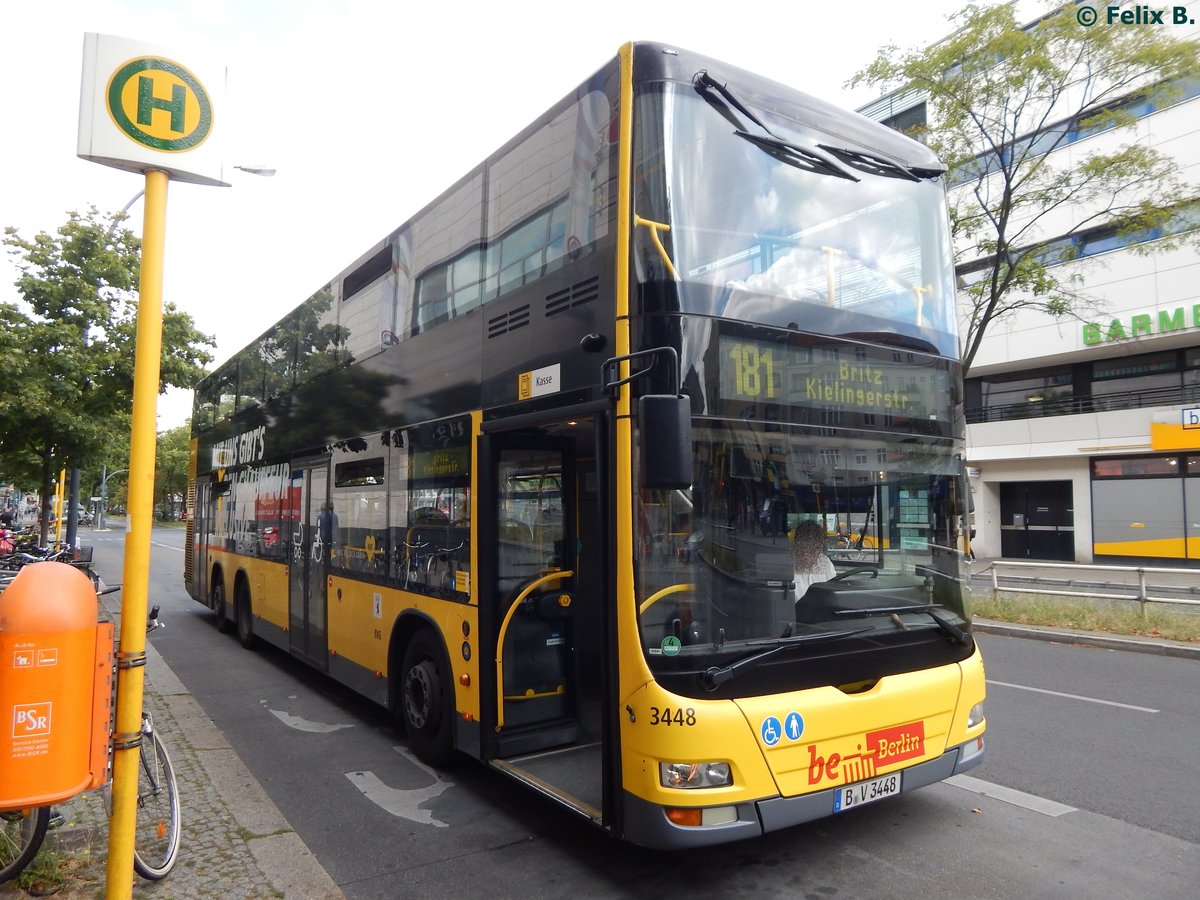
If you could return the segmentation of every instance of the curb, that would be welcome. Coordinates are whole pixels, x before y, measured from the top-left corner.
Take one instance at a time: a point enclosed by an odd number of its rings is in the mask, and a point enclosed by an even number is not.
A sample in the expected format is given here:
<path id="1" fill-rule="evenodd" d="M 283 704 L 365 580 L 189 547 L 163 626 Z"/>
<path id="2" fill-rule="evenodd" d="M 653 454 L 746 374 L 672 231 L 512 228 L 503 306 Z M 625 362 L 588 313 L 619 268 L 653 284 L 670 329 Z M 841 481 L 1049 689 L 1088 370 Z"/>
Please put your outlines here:
<path id="1" fill-rule="evenodd" d="M 972 625 L 973 632 L 1046 641 L 1099 647 L 1105 649 L 1146 653 L 1177 658 L 1200 660 L 1200 644 L 1085 631 L 997 622 L 992 620 L 974 619 Z"/>
<path id="2" fill-rule="evenodd" d="M 217 896 L 238 900 L 258 900 L 269 897 L 314 900 L 345 900 L 345 896 L 229 744 L 226 737 L 174 673 L 150 640 L 147 644 L 143 704 L 154 712 L 157 727 L 162 731 L 180 784 L 184 831 L 178 864 L 164 880 L 153 885 L 134 877 L 135 894 L 143 891 L 174 900 L 205 900 Z M 76 862 L 60 896 L 71 898 L 98 897 L 105 879 L 109 825 L 101 791 L 87 791 L 55 805 L 67 821 L 47 836 L 46 847 L 71 856 Z M 120 602 L 103 596 L 100 607 L 119 624 Z M 12 881 L 0 886 L 0 896 L 28 896 Z"/>
<path id="3" fill-rule="evenodd" d="M 180 746 L 176 752 L 187 752 L 195 756 L 234 823 L 263 875 L 280 896 L 335 900 L 344 900 L 344 895 L 230 746 L 227 740 L 171 670 L 156 649 L 147 641 L 147 678 L 170 711 L 180 735 L 186 738 L 186 749 Z"/>

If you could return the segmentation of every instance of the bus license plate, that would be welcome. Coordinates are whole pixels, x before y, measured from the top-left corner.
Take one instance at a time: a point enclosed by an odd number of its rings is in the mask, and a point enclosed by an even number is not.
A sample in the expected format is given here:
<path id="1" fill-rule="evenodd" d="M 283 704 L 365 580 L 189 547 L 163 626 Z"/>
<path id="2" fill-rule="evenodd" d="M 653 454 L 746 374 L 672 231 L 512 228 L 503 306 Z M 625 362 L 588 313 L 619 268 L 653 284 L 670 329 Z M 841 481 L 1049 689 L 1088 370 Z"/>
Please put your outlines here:
<path id="1" fill-rule="evenodd" d="M 900 793 L 901 780 L 900 773 L 894 773 L 871 780 L 839 788 L 835 792 L 834 812 L 839 812 Z"/>

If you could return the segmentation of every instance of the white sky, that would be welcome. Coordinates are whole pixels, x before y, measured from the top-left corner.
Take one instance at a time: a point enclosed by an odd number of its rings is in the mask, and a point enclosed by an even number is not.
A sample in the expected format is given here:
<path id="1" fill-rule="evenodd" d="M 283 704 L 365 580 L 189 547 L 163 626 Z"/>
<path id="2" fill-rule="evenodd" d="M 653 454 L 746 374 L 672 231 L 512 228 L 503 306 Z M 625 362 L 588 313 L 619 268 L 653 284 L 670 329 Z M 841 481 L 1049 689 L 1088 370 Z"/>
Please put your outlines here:
<path id="1" fill-rule="evenodd" d="M 949 32 L 946 18 L 963 4 L 938 0 L 912 4 L 866 0 L 850 4 L 763 0 L 749 2 L 604 0 L 596 4 L 532 1 L 414 3 L 391 0 L 45 0 L 6 4 L 0 20 L 0 226 L 15 226 L 26 239 L 64 224 L 69 210 L 117 212 L 143 187 L 143 177 L 76 158 L 83 34 L 95 32 L 143 41 L 182 64 L 198 55 L 229 67 L 225 108 L 217 109 L 229 165 L 266 165 L 279 170 L 273 179 L 233 173 L 231 189 L 172 182 L 168 197 L 164 297 L 192 315 L 201 331 L 216 335 L 215 364 L 232 355 L 610 59 L 629 40 L 663 41 L 754 71 L 850 109 L 874 99 L 874 92 L 845 90 L 844 83 L 890 41 L 904 48 L 926 45 Z M 191 391 L 174 391 L 159 398 L 158 430 L 177 426 L 190 414 Z M 7 255 L 0 259 L 0 301 L 16 300 L 16 269 Z M 126 225 L 140 234 L 142 207 L 139 201 Z"/>

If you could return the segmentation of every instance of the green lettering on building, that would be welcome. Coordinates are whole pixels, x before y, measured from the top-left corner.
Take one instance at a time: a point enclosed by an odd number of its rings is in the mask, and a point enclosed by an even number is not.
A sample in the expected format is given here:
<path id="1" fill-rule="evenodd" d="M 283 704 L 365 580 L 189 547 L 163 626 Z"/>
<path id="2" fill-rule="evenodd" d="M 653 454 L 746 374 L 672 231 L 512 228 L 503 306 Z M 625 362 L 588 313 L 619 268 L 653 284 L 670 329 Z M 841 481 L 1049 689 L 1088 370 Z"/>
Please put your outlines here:
<path id="1" fill-rule="evenodd" d="M 1163 334 L 1200 327 L 1200 304 L 1193 304 L 1190 308 L 1190 323 L 1187 307 L 1181 307 L 1171 310 L 1158 310 L 1156 319 L 1152 313 L 1139 313 L 1131 315 L 1128 319 L 1112 319 L 1107 324 L 1096 322 L 1082 324 L 1081 341 L 1087 346 L 1157 334 Z"/>

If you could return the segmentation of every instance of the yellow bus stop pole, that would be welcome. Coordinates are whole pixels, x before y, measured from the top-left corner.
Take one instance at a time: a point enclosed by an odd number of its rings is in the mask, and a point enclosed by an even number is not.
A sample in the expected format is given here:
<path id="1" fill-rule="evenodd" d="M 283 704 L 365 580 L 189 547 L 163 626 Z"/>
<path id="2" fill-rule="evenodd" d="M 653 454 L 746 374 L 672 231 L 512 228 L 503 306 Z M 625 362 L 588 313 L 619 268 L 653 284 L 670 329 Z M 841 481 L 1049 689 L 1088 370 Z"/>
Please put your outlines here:
<path id="1" fill-rule="evenodd" d="M 61 541 L 62 533 L 63 511 L 63 498 L 65 486 L 66 470 L 64 467 L 60 472 L 55 488 L 54 514 L 55 518 L 55 534 L 54 541 L 56 545 Z"/>
<path id="2" fill-rule="evenodd" d="M 152 527 L 156 437 L 156 404 L 159 386 L 162 337 L 162 283 L 168 174 L 147 170 L 137 324 L 127 512 L 130 520 L 125 543 L 120 638 L 118 660 L 116 721 L 114 730 L 113 785 L 106 883 L 106 898 L 132 897 L 133 861 L 143 690 L 151 531 Z"/>

